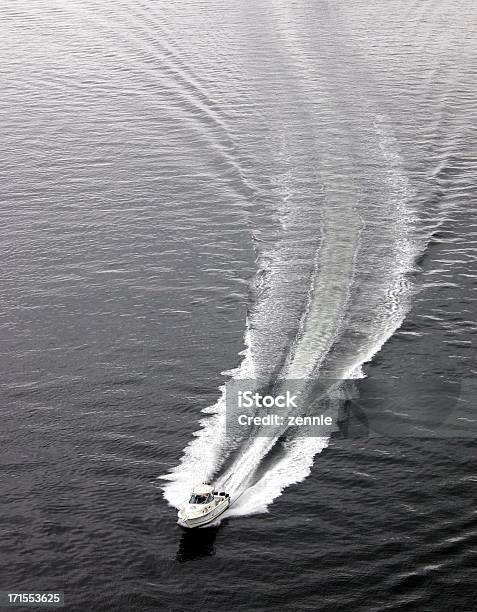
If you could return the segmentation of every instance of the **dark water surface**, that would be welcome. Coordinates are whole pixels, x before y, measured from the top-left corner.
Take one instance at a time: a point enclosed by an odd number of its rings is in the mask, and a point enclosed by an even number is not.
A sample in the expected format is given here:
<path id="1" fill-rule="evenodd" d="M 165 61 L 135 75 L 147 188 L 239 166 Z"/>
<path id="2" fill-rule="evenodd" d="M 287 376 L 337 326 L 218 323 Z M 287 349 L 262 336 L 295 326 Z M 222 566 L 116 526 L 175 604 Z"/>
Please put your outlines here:
<path id="1" fill-rule="evenodd" d="M 467 611 L 474 610 L 477 549 L 475 410 L 469 391 L 455 414 L 466 435 L 391 435 L 351 428 L 348 437 L 329 440 L 290 438 L 271 463 L 260 440 L 242 439 L 237 461 L 223 444 L 223 376 L 307 378 L 331 371 L 340 378 L 368 376 L 364 381 L 419 378 L 447 383 L 475 380 L 477 222 L 475 212 L 476 126 L 475 3 L 468 1 L 370 1 L 164 2 L 132 0 L 18 0 L 0 5 L 0 170 L 3 209 L 0 300 L 2 424 L 0 438 L 2 564 L 0 591 L 63 590 L 68 611 L 186 610 Z M 218 527 L 185 534 L 176 524 L 176 508 L 194 480 L 225 477 L 242 498 Z M 403 392 L 409 408 L 416 403 L 415 391 Z M 256 476 L 252 488 L 242 472 Z"/>

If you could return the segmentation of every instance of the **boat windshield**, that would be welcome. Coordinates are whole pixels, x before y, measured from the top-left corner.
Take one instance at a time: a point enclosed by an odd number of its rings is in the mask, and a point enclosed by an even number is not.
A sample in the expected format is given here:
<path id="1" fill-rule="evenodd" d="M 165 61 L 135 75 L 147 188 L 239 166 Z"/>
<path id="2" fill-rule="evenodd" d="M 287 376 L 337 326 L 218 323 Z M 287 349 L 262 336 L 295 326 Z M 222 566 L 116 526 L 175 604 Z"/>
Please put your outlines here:
<path id="1" fill-rule="evenodd" d="M 213 498 L 211 494 L 205 495 L 192 494 L 192 495 L 189 502 L 191 504 L 205 504 L 211 501 L 212 501 Z"/>

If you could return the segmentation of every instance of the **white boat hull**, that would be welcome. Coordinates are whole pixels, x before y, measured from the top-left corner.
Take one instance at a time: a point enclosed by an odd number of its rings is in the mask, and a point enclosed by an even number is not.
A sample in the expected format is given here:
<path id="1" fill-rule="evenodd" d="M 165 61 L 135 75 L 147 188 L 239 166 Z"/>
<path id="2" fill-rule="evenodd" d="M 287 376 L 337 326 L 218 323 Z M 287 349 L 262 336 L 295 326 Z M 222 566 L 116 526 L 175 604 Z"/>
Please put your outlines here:
<path id="1" fill-rule="evenodd" d="M 196 528 L 205 526 L 215 521 L 230 505 L 230 498 L 227 497 L 217 503 L 217 505 L 208 512 L 199 516 L 191 516 L 189 518 L 185 512 L 179 513 L 178 524 L 185 528 Z"/>

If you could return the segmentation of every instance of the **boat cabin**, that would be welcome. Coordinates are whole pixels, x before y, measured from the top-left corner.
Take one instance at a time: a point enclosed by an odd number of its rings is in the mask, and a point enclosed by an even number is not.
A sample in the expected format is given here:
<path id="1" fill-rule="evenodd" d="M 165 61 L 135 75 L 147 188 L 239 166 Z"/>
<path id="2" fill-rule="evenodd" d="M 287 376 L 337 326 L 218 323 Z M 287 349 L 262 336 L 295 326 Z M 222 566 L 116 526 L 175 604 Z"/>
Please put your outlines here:
<path id="1" fill-rule="evenodd" d="M 206 504 L 210 503 L 214 501 L 213 490 L 209 485 L 202 485 L 195 488 L 192 493 L 191 497 L 188 504 Z"/>

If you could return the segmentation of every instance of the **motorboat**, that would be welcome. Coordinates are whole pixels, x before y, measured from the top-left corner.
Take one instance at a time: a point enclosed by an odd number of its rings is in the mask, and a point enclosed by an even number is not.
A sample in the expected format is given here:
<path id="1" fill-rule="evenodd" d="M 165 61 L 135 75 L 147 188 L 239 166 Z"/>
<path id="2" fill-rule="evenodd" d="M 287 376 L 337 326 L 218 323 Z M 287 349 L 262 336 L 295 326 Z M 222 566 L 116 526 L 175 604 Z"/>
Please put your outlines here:
<path id="1" fill-rule="evenodd" d="M 188 502 L 181 506 L 178 513 L 178 524 L 186 528 L 191 528 L 202 527 L 215 521 L 230 505 L 230 495 L 224 492 L 220 492 L 214 491 L 212 486 L 206 483 L 203 483 L 193 489 L 191 496 Z"/>

